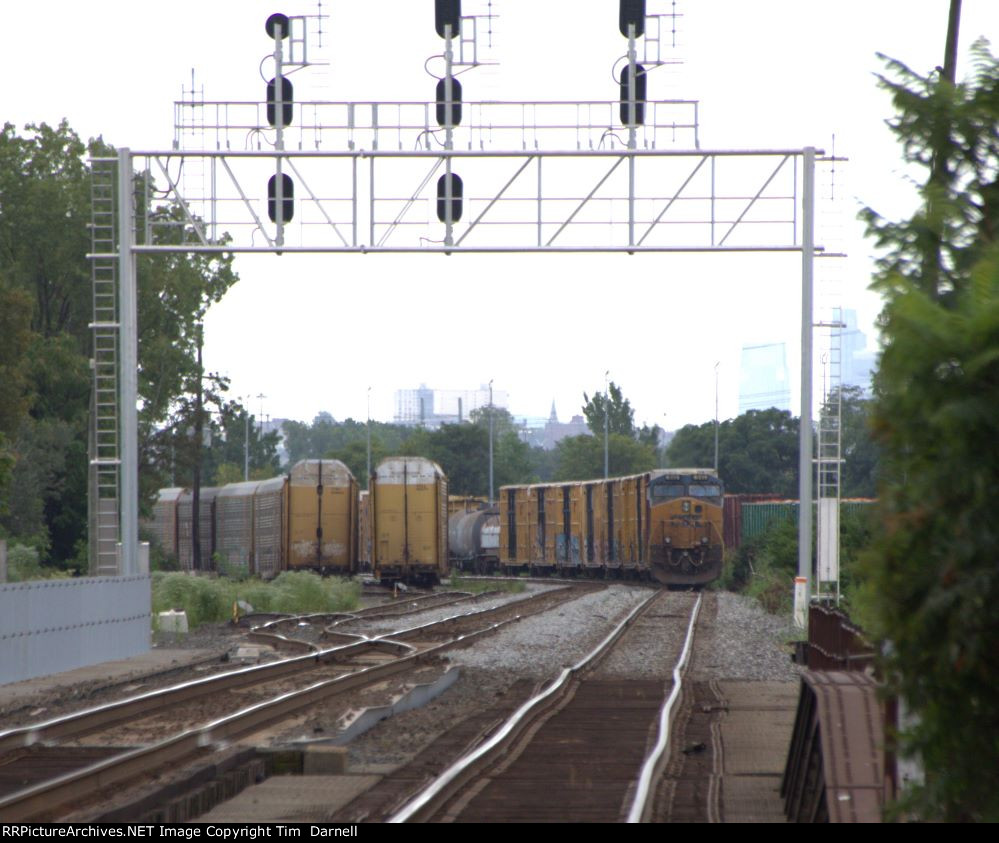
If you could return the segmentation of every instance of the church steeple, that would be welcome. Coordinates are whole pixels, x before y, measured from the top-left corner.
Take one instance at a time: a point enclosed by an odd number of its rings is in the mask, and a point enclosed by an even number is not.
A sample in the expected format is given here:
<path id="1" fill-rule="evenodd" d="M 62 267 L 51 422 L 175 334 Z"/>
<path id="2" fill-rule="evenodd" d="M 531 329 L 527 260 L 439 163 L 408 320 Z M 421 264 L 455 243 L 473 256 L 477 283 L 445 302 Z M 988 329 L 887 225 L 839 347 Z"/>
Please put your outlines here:
<path id="1" fill-rule="evenodd" d="M 553 399 L 549 421 L 552 423 L 558 423 L 558 418 L 554 399 Z"/>

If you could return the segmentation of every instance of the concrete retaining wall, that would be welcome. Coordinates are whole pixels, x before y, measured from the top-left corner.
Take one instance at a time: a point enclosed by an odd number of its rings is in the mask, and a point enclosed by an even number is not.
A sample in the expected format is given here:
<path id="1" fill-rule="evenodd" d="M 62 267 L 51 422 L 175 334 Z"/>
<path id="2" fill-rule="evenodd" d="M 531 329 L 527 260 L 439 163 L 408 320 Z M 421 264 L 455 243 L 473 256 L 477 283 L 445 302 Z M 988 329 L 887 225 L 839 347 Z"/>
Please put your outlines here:
<path id="1" fill-rule="evenodd" d="M 0 683 L 8 683 L 144 653 L 150 649 L 151 578 L 147 575 L 49 580 L 0 585 Z"/>

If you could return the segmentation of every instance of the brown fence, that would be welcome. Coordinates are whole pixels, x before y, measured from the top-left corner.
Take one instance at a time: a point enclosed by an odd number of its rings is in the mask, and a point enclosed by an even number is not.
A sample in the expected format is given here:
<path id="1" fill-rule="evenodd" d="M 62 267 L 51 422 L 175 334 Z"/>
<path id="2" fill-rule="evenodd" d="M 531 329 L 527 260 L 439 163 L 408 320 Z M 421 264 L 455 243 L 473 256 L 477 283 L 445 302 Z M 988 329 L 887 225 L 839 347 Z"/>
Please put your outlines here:
<path id="1" fill-rule="evenodd" d="M 873 665 L 875 653 L 873 647 L 864 636 L 863 631 L 849 620 L 847 616 L 838 610 L 817 604 L 811 604 L 809 614 L 809 628 L 807 665 L 810 670 L 862 671 Z"/>

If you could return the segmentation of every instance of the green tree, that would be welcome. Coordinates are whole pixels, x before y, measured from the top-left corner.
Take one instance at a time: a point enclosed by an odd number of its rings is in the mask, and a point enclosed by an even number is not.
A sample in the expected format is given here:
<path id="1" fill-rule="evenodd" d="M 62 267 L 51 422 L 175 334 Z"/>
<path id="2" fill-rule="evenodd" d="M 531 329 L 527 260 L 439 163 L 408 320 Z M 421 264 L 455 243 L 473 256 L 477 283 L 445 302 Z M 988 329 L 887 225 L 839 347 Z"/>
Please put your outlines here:
<path id="1" fill-rule="evenodd" d="M 797 421 L 788 412 L 773 408 L 765 410 L 751 410 L 735 418 L 721 422 L 718 428 L 718 470 L 728 493 L 769 493 L 792 497 L 797 497 L 798 441 Z M 677 431 L 666 450 L 667 464 L 673 467 L 705 467 L 714 465 L 715 422 L 710 421 L 699 425 L 687 425 Z"/>
<path id="2" fill-rule="evenodd" d="M 862 388 L 848 385 L 832 392 L 828 397 L 823 408 L 834 409 L 838 396 L 840 400 L 841 453 L 843 461 L 841 469 L 841 493 L 843 497 L 875 497 L 877 493 L 877 474 L 879 466 L 879 451 L 870 430 L 872 399 L 866 397 Z"/>
<path id="3" fill-rule="evenodd" d="M 891 92 L 899 115 L 893 124 L 908 163 L 927 172 L 920 209 L 908 220 L 888 222 L 869 209 L 866 214 L 873 235 L 884 251 L 873 286 L 886 299 L 881 318 L 883 348 L 872 421 L 882 460 L 881 500 L 885 531 L 869 561 L 870 586 L 889 688 L 903 696 L 916 718 L 903 737 L 902 749 L 923 759 L 926 782 L 912 794 L 908 807 L 929 819 L 999 821 L 999 621 L 999 532 L 994 528 L 995 490 L 999 484 L 999 420 L 999 247 L 995 236 L 999 227 L 999 64 L 981 41 L 973 47 L 974 75 L 958 85 L 946 73 L 921 76 L 893 60 L 881 84 Z"/>
<path id="4" fill-rule="evenodd" d="M 211 444 L 202 453 L 204 476 L 207 485 L 224 485 L 233 476 L 232 465 L 238 469 L 237 481 L 243 480 L 247 455 L 250 479 L 265 479 L 279 474 L 280 465 L 277 453 L 279 438 L 276 431 L 261 435 L 257 429 L 255 417 L 243 406 L 234 400 L 224 403 L 218 416 L 213 418 L 211 424 Z M 249 442 L 248 454 L 245 446 Z"/>
<path id="5" fill-rule="evenodd" d="M 610 382 L 607 394 L 598 392 L 591 398 L 584 392 L 584 404 L 582 410 L 588 426 L 595 436 L 603 436 L 605 428 L 605 414 L 609 432 L 628 437 L 635 436 L 634 413 L 629 400 L 624 398 L 620 387 L 615 382 Z"/>
<path id="6" fill-rule="evenodd" d="M 558 481 L 598 479 L 604 477 L 604 445 L 602 436 L 581 435 L 560 440 L 556 446 L 556 466 L 554 479 Z M 609 435 L 608 461 L 609 475 L 613 477 L 629 475 L 653 469 L 656 465 L 656 454 L 654 448 L 631 437 L 616 433 Z"/>
<path id="7" fill-rule="evenodd" d="M 92 305 L 91 272 L 86 256 L 90 248 L 90 176 L 84 157 L 87 149 L 65 122 L 56 127 L 28 125 L 21 135 L 8 123 L 0 133 L 0 308 L 2 328 L 13 331 L 3 341 L 1 398 L 8 421 L 1 420 L 0 464 L 11 466 L 6 485 L 0 480 L 0 525 L 16 536 L 28 539 L 43 550 L 46 564 L 81 564 L 86 532 L 87 469 Z M 140 479 L 148 494 L 163 483 L 171 467 L 161 430 L 178 427 L 177 413 L 185 408 L 182 398 L 198 372 L 194 343 L 205 312 L 236 279 L 229 256 L 145 256 L 138 261 Z M 165 207 L 146 211 L 153 220 L 172 223 L 158 243 L 183 236 L 183 219 L 176 209 Z M 90 142 L 91 153 L 109 155 L 114 151 L 100 140 Z M 7 357 L 11 343 L 23 348 L 27 327 L 27 355 Z M 144 209 L 144 194 L 137 190 L 138 208 Z M 24 317 L 25 302 L 30 302 L 27 323 Z M 17 417 L 16 430 L 8 420 Z"/>

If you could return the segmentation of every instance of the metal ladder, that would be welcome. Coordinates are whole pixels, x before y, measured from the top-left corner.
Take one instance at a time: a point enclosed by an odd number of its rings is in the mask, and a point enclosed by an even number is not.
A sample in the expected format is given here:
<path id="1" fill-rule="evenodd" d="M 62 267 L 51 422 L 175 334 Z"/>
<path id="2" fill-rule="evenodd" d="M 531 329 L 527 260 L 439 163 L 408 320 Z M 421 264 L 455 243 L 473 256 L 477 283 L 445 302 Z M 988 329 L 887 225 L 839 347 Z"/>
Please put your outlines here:
<path id="1" fill-rule="evenodd" d="M 119 574 L 118 546 L 120 539 L 119 504 L 119 480 L 120 458 L 119 448 L 118 349 L 119 340 L 116 223 L 116 161 L 98 159 L 91 162 L 91 259 L 93 302 L 93 320 L 90 325 L 93 335 L 91 422 L 90 465 L 90 570 L 93 575 L 110 576 Z"/>
<path id="2" fill-rule="evenodd" d="M 821 547 L 819 562 L 820 570 L 816 580 L 816 597 L 839 600 L 838 554 L 839 508 L 841 489 L 842 447 L 842 330 L 844 326 L 841 307 L 833 307 L 831 321 L 823 326 L 829 329 L 829 348 L 826 363 L 826 379 L 823 403 L 819 418 L 817 460 L 818 521 L 820 543 L 824 532 L 835 531 L 835 560 L 824 560 Z M 834 572 L 835 576 L 823 576 L 823 569 Z M 835 501 L 835 515 L 830 510 L 830 501 Z"/>

